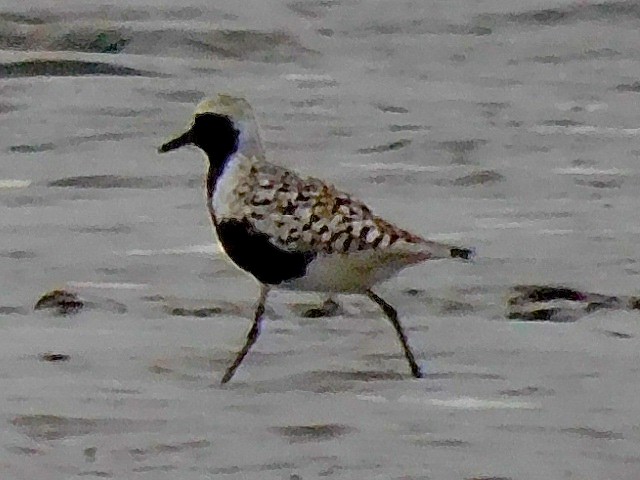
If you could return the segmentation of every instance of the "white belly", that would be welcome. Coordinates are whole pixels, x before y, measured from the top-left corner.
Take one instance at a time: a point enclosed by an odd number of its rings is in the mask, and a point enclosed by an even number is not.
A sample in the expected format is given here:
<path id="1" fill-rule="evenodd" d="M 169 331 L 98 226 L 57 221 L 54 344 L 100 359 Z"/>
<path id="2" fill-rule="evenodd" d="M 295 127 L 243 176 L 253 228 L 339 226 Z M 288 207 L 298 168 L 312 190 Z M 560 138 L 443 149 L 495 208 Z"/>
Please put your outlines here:
<path id="1" fill-rule="evenodd" d="M 403 268 L 421 261 L 425 258 L 404 253 L 390 252 L 363 251 L 355 253 L 345 254 L 318 255 L 308 266 L 304 276 L 281 284 L 279 287 L 288 289 L 325 292 L 362 293 L 377 283 L 387 279 Z"/>

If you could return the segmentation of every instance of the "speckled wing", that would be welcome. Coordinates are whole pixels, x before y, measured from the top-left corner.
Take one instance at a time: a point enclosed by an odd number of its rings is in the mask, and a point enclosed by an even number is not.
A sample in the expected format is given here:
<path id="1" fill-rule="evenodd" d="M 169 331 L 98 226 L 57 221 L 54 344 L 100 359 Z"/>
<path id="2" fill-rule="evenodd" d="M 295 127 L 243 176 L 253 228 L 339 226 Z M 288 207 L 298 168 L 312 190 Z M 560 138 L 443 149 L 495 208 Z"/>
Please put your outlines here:
<path id="1" fill-rule="evenodd" d="M 432 255 L 424 249 L 430 243 L 375 216 L 366 205 L 316 178 L 302 178 L 288 170 L 265 162 L 261 165 L 254 165 L 246 179 L 247 183 L 241 187 L 244 199 L 244 215 L 257 231 L 267 234 L 273 243 L 283 249 L 327 254 L 355 252 L 369 250 L 407 250 L 426 253 L 425 259 Z"/>

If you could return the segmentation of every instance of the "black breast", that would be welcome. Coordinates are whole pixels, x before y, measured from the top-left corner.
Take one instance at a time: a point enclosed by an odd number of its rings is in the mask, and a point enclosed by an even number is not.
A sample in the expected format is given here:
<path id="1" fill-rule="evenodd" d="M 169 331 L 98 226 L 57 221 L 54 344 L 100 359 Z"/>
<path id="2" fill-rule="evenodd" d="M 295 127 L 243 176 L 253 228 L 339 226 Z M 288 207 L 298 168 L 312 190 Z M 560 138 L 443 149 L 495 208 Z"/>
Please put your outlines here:
<path id="1" fill-rule="evenodd" d="M 269 284 L 279 284 L 283 282 L 304 276 L 307 266 L 315 257 L 315 253 L 305 252 L 297 252 L 287 251 L 279 248 L 269 241 L 269 237 L 265 234 L 256 231 L 247 220 L 228 219 L 216 223 L 216 230 L 220 241 L 227 255 L 241 268 L 251 274 L 262 283 Z"/>

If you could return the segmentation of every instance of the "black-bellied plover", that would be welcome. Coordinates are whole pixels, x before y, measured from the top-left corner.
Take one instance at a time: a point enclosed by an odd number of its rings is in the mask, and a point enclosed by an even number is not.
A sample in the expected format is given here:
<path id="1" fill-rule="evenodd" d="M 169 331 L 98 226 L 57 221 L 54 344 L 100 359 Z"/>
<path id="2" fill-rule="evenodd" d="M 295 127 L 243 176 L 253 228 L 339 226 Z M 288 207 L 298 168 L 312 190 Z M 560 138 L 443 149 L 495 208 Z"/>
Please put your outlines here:
<path id="1" fill-rule="evenodd" d="M 205 152 L 208 160 L 206 183 L 207 205 L 222 249 L 235 265 L 252 275 L 260 284 L 261 288 L 251 327 L 244 345 L 222 378 L 222 384 L 230 380 L 259 335 L 267 294 L 272 287 L 332 294 L 345 293 L 366 295 L 378 305 L 393 325 L 414 378 L 422 376 L 395 309 L 371 290 L 374 285 L 389 278 L 403 268 L 429 259 L 446 258 L 468 258 L 473 254 L 470 249 L 429 241 L 400 228 L 377 216 L 363 203 L 319 179 L 302 177 L 286 168 L 272 164 L 266 160 L 252 109 L 246 100 L 228 95 L 219 95 L 198 104 L 192 124 L 185 133 L 161 146 L 158 152 L 167 152 L 186 145 L 195 145 Z"/>

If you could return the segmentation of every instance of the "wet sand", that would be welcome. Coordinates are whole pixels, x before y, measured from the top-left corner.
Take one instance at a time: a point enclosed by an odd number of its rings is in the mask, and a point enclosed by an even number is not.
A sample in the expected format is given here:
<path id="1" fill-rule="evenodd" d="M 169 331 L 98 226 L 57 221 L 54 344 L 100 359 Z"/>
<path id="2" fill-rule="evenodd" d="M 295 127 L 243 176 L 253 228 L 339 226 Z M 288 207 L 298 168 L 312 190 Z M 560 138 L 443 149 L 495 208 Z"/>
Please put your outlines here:
<path id="1" fill-rule="evenodd" d="M 165 4 L 98 7 L 71 0 L 60 3 L 39 0 L 28 7 L 0 1 L 0 331 L 0 478 L 304 479 L 335 478 L 514 480 L 553 479 L 636 480 L 640 471 L 639 316 L 635 299 L 640 271 L 638 235 L 640 128 L 637 121 L 640 8 L 635 2 L 450 2 L 268 1 Z M 231 383 L 220 388 L 218 379 L 244 338 L 258 289 L 253 281 L 223 260 L 213 238 L 202 191 L 203 161 L 196 150 L 160 157 L 155 148 L 185 125 L 196 101 L 221 90 L 244 94 L 256 108 L 270 159 L 312 175 L 324 177 L 368 202 L 376 212 L 425 237 L 476 246 L 475 262 L 434 262 L 415 267 L 379 287 L 378 292 L 397 307 L 427 378 L 411 380 L 393 331 L 373 304 L 358 296 L 342 297 L 338 316 L 305 319 L 301 312 L 316 296 L 278 292 L 269 299 L 265 332 Z M 75 292 L 84 307 L 66 314 L 34 307 L 41 295 L 55 288 Z"/>

